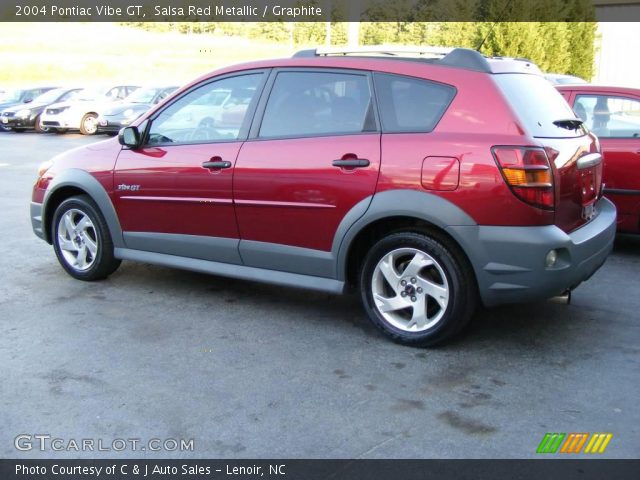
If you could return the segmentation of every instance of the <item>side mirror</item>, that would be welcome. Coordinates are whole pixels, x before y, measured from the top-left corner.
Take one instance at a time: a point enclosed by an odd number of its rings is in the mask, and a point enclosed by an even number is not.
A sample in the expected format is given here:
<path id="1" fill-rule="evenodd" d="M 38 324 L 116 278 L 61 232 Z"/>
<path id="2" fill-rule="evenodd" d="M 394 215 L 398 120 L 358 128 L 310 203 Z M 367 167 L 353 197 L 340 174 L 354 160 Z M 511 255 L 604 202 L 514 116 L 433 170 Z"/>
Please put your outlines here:
<path id="1" fill-rule="evenodd" d="M 29 103 L 33 101 L 33 98 L 29 97 L 28 97 L 24 99 L 23 102 L 24 103 Z"/>
<path id="2" fill-rule="evenodd" d="M 119 132 L 118 139 L 120 144 L 131 148 L 135 148 L 139 146 L 140 142 L 140 134 L 137 127 L 130 126 L 122 128 Z"/>

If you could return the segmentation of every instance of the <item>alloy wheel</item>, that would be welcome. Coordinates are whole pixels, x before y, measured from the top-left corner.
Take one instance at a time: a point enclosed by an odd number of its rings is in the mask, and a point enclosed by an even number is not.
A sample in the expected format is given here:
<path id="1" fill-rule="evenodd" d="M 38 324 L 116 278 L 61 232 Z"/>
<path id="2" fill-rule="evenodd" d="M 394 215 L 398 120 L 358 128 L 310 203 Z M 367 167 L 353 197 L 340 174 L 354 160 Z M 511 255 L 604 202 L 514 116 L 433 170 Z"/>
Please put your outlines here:
<path id="1" fill-rule="evenodd" d="M 86 213 L 78 209 L 70 209 L 61 216 L 57 227 L 58 242 L 62 255 L 65 261 L 69 266 L 78 271 L 85 271 L 91 268 L 96 260 L 98 254 L 99 244 L 98 236 L 94 224 Z"/>
<path id="2" fill-rule="evenodd" d="M 375 306 L 382 317 L 391 325 L 405 332 L 421 332 L 431 328 L 439 322 L 446 312 L 450 296 L 450 290 L 446 276 L 442 267 L 432 256 L 420 250 L 413 248 L 400 248 L 392 251 L 383 256 L 375 267 L 371 282 L 372 294 Z"/>

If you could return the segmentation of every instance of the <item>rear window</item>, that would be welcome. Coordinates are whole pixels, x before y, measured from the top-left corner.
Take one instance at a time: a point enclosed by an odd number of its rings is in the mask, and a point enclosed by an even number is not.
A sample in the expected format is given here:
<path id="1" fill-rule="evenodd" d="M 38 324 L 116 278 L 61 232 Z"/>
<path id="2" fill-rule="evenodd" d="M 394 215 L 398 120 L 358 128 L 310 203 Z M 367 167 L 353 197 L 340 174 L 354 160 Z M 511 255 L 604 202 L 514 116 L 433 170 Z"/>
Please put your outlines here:
<path id="1" fill-rule="evenodd" d="M 456 93 L 455 87 L 415 78 L 389 74 L 382 74 L 376 73 L 374 78 L 376 91 L 378 99 L 383 132 L 388 133 L 398 133 L 429 132 L 433 130 L 443 115 Z"/>
<path id="2" fill-rule="evenodd" d="M 530 74 L 495 74 L 495 80 L 505 96 L 512 106 L 520 121 L 530 134 L 536 137 L 549 138 L 557 138 L 578 137 L 586 134 L 586 129 L 582 127 L 574 128 L 564 128 L 553 123 L 557 121 L 578 118 L 562 96 L 544 77 Z"/>

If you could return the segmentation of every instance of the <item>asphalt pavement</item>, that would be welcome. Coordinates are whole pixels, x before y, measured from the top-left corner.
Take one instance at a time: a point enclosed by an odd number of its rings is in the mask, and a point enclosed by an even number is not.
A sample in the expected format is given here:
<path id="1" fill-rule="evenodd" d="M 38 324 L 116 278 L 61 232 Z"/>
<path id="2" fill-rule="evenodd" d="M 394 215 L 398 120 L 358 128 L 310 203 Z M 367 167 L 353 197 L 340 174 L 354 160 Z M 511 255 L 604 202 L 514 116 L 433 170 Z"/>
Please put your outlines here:
<path id="1" fill-rule="evenodd" d="M 108 280 L 91 284 L 74 280 L 60 268 L 51 247 L 32 234 L 28 210 L 37 165 L 59 151 L 97 141 L 100 137 L 9 132 L 0 136 L 0 458 L 532 458 L 546 432 L 609 432 L 614 435 L 602 458 L 638 458 L 640 447 L 640 236 L 620 236 L 611 256 L 599 272 L 575 291 L 570 306 L 558 299 L 478 311 L 465 335 L 441 348 L 419 350 L 387 342 L 368 322 L 356 296 L 335 296 L 126 262 Z M 94 441 L 94 450 L 75 451 L 72 443 L 84 440 Z M 151 451 L 149 440 L 158 439 L 168 450 Z M 192 449 L 174 448 L 170 440 L 192 442 Z M 98 441 L 112 450 L 95 451 Z M 51 439 L 57 439 L 60 451 L 52 450 Z M 118 451 L 118 438 L 129 445 Z"/>

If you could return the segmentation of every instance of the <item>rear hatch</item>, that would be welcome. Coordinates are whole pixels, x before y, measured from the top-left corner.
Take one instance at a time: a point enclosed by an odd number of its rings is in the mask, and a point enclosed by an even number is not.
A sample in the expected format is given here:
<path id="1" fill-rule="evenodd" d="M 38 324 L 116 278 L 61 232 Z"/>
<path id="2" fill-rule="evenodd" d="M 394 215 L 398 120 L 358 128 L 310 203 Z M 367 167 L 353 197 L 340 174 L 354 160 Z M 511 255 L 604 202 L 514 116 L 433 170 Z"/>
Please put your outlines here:
<path id="1" fill-rule="evenodd" d="M 567 232 L 572 231 L 587 222 L 597 214 L 595 204 L 602 192 L 602 159 L 597 138 L 588 131 L 561 95 L 544 77 L 538 75 L 509 73 L 495 75 L 495 79 L 517 116 L 521 125 L 536 142 L 536 146 L 541 146 L 545 150 L 553 172 L 553 182 L 555 225 Z"/>

